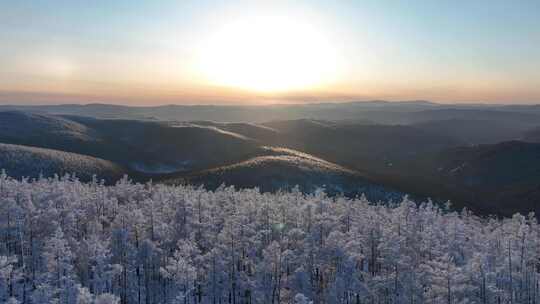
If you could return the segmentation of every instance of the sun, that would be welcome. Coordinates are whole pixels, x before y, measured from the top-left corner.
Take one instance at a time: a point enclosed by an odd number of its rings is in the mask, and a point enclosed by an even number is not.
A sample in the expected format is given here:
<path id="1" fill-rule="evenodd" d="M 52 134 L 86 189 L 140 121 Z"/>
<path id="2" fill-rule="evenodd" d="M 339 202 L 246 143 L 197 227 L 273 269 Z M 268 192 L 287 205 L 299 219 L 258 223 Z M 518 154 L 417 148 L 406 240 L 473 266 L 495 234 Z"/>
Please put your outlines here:
<path id="1" fill-rule="evenodd" d="M 330 37 L 312 23 L 298 18 L 279 16 L 258 16 L 233 21 L 225 24 L 212 34 L 203 45 L 198 55 L 198 68 L 207 82 L 213 85 L 223 86 L 265 93 L 275 93 L 316 88 L 331 82 L 336 76 L 338 54 L 334 45 L 331 41 Z"/>

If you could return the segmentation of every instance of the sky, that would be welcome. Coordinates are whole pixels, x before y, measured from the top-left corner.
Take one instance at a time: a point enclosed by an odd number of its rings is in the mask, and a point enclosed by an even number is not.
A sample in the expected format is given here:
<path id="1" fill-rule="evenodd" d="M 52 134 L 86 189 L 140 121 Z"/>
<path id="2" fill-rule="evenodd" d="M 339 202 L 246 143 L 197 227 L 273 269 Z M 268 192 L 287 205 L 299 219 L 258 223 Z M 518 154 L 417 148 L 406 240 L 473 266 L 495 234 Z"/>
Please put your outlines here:
<path id="1" fill-rule="evenodd" d="M 410 1 L 301 1 L 146 1 L 0 0 L 0 104 L 112 103 L 134 105 L 185 104 L 255 104 L 321 102 L 382 99 L 387 100 L 430 100 L 438 102 L 540 103 L 540 0 Z"/>

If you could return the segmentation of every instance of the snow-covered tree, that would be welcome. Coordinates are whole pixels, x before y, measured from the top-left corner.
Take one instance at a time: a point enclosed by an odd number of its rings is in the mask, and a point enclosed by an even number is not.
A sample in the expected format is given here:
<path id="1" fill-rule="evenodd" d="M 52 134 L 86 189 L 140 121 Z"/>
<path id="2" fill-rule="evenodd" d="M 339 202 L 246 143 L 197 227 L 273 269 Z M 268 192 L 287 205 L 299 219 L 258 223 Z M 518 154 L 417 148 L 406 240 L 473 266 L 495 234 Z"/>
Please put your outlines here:
<path id="1" fill-rule="evenodd" d="M 413 202 L 405 197 L 401 203 L 371 203 L 364 198 L 329 197 L 321 191 L 305 195 L 294 189 L 290 192 L 262 193 L 255 189 L 239 190 L 223 187 L 210 191 L 189 186 L 170 186 L 158 184 L 135 184 L 124 178 L 112 187 L 95 181 L 83 184 L 71 176 L 31 180 L 14 180 L 0 173 L 0 303 L 123 304 L 155 304 L 162 303 L 205 304 L 312 303 L 316 304 L 411 303 L 540 303 L 540 227 L 534 215 L 518 215 L 503 219 L 479 217 L 466 210 L 459 212 L 427 202 Z"/>

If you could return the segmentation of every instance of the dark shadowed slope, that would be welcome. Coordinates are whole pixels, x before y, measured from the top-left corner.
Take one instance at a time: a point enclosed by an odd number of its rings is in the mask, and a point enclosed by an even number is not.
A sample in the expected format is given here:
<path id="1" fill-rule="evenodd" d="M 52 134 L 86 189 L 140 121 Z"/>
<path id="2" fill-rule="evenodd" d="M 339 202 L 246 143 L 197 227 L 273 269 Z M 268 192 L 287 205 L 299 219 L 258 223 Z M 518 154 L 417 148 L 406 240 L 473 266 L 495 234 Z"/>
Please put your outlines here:
<path id="1" fill-rule="evenodd" d="M 470 146 L 467 141 L 495 141 L 497 137 L 518 137 L 522 127 L 515 128 L 504 123 L 464 120 L 453 120 L 409 126 L 398 126 L 339 124 L 321 121 L 298 120 L 274 122 L 265 124 L 281 132 L 281 139 L 288 138 L 285 145 L 359 171 L 368 176 L 371 181 L 410 193 L 420 194 L 433 197 L 450 199 L 459 207 L 467 206 L 478 212 L 509 214 L 517 211 L 540 210 L 540 144 L 531 144 L 515 141 L 496 144 Z M 473 127 L 467 134 L 467 125 Z M 455 123 L 455 129 L 450 128 Z M 488 127 L 494 132 L 489 132 Z"/>
<path id="2" fill-rule="evenodd" d="M 109 161 L 83 155 L 47 149 L 0 143 L 0 169 L 4 169 L 11 177 L 38 177 L 40 174 L 46 177 L 55 175 L 74 174 L 82 180 L 86 181 L 91 180 L 94 175 L 109 182 L 113 182 L 121 178 L 126 172 L 122 167 Z"/>
<path id="3" fill-rule="evenodd" d="M 54 142 L 59 144 L 64 143 L 78 141 L 92 141 L 97 139 L 97 133 L 93 130 L 84 125 L 68 119 L 57 116 L 17 111 L 8 111 L 4 112 L 0 112 L 0 140 L 10 139 L 15 141 L 28 142 L 45 143 L 45 141 Z"/>
<path id="4" fill-rule="evenodd" d="M 279 143 L 273 143 L 309 153 L 341 165 L 363 171 L 386 171 L 388 167 L 400 161 L 407 161 L 429 151 L 436 151 L 457 145 L 459 142 L 453 138 L 436 134 L 429 131 L 408 126 L 397 125 L 393 126 L 387 125 L 342 124 L 333 122 L 314 120 L 295 120 L 291 121 L 276 121 L 263 124 L 279 131 L 280 135 Z"/>
<path id="5" fill-rule="evenodd" d="M 438 170 L 442 175 L 459 181 L 468 186 L 485 186 L 493 187 L 495 191 L 500 187 L 511 184 L 532 182 L 540 185 L 540 144 L 536 143 L 529 143 L 517 141 L 510 141 L 492 145 L 481 145 L 469 147 L 464 147 L 448 149 L 439 156 L 440 162 Z"/>
<path id="6" fill-rule="evenodd" d="M 258 144 L 246 136 L 211 126 L 201 126 L 189 123 L 177 123 L 173 124 L 130 120 L 99 120 L 79 117 L 73 118 L 97 130 L 108 144 L 119 151 L 126 151 L 122 153 L 104 157 L 122 162 L 134 170 L 149 173 L 168 173 L 178 171 L 184 171 L 199 170 L 232 163 L 256 154 L 258 150 Z"/>
<path id="7" fill-rule="evenodd" d="M 485 120 L 463 119 L 449 119 L 447 120 L 434 120 L 413 124 L 415 128 L 428 131 L 434 134 L 438 134 L 441 136 L 450 137 L 463 144 L 487 144 L 520 139 L 525 131 L 529 128 L 527 125 L 512 123 L 507 121 Z"/>
<path id="8" fill-rule="evenodd" d="M 524 141 L 531 142 L 535 142 L 540 143 L 540 127 L 536 127 L 536 128 L 531 129 L 524 133 L 523 138 Z"/>
<path id="9" fill-rule="evenodd" d="M 534 211 L 540 213 L 540 143 L 529 143 L 517 141 L 510 141 L 497 144 L 454 148 L 448 149 L 434 157 L 432 162 L 428 162 L 430 172 L 425 172 L 425 176 L 431 176 L 443 186 L 447 195 L 459 195 L 469 203 L 474 203 L 477 208 L 491 213 L 510 214 L 517 211 L 524 212 Z"/>
<path id="10" fill-rule="evenodd" d="M 408 123 L 413 123 L 424 122 L 434 120 L 448 120 L 452 119 L 469 120 L 489 120 L 503 122 L 507 124 L 515 124 L 523 126 L 536 126 L 540 121 L 540 114 L 533 112 L 502 111 L 503 107 L 496 110 L 487 108 L 469 109 L 464 109 L 453 107 L 454 108 L 426 110 L 409 113 L 407 116 Z"/>

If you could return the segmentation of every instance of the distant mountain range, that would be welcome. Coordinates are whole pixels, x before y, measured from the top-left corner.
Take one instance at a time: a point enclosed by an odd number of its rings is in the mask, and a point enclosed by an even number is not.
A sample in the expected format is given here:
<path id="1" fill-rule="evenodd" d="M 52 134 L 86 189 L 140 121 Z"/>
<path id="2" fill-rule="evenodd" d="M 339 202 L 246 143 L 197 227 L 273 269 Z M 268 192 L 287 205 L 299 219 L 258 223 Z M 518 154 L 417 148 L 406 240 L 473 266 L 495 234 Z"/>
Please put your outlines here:
<path id="1" fill-rule="evenodd" d="M 36 106 L 0 106 L 0 166 L 16 177 L 73 173 L 87 181 L 94 173 L 112 183 L 125 173 L 137 181 L 153 180 L 157 182 L 201 184 L 212 190 L 224 184 L 240 187 L 257 187 L 263 191 L 276 191 L 297 186 L 300 191 L 311 192 L 322 186 L 328 193 L 354 196 L 365 192 L 371 200 L 394 199 L 408 193 L 420 198 L 432 197 L 440 202 L 450 198 L 456 207 L 468 207 L 478 212 L 508 214 L 518 211 L 540 211 L 540 106 L 444 105 L 421 101 L 395 103 L 375 101 L 362 103 L 253 106 L 187 106 L 131 107 L 95 104 L 88 105 Z"/>
<path id="2" fill-rule="evenodd" d="M 52 114 L 89 116 L 99 118 L 133 119 L 179 121 L 195 121 L 204 120 L 224 122 L 266 122 L 276 120 L 312 119 L 327 120 L 367 120 L 373 123 L 398 124 L 406 124 L 431 120 L 452 119 L 498 119 L 507 120 L 518 123 L 536 124 L 540 115 L 540 105 L 497 105 L 475 104 L 439 104 L 426 101 L 410 101 L 398 102 L 376 101 L 364 101 L 362 102 L 302 104 L 240 106 L 189 105 L 173 105 L 142 107 L 136 107 L 102 104 L 92 104 L 82 105 L 74 104 L 60 105 L 26 106 L 0 105 L 0 111 L 18 110 L 23 111 L 34 111 Z"/>

